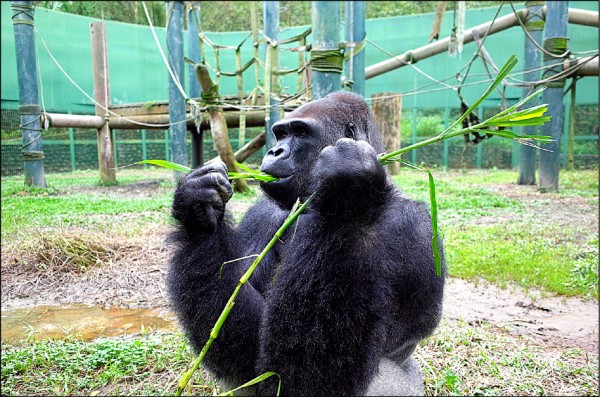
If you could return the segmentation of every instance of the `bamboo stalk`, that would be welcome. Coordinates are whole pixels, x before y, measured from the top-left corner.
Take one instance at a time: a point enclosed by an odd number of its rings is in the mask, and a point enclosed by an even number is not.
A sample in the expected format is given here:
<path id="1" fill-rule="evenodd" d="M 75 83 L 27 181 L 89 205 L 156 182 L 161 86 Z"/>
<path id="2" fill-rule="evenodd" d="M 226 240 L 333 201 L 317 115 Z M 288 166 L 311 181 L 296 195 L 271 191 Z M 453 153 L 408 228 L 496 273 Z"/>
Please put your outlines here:
<path id="1" fill-rule="evenodd" d="M 211 330 L 209 339 L 206 343 L 190 369 L 183 375 L 178 384 L 176 396 L 180 396 L 193 374 L 198 368 L 212 344 L 217 338 L 219 333 L 233 306 L 241 288 L 248 280 L 258 265 L 273 246 L 277 243 L 284 233 L 296 220 L 308 205 L 314 196 L 314 192 L 305 202 L 288 216 L 282 226 L 276 232 L 267 245 L 240 279 L 234 291 L 230 297 L 224 309 L 218 319 L 213 329 Z"/>

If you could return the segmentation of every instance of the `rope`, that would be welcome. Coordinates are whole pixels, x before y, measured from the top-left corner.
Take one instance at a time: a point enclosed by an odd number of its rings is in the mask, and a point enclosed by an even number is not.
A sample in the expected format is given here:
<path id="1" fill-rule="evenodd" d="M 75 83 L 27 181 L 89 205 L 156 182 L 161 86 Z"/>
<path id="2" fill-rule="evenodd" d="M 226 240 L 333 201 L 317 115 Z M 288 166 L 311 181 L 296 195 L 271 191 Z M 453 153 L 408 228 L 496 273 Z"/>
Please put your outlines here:
<path id="1" fill-rule="evenodd" d="M 311 50 L 311 57 L 310 62 L 313 71 L 334 73 L 341 73 L 343 69 L 343 63 L 344 57 L 340 49 L 325 49 L 324 50 L 314 49 Z"/>
<path id="2" fill-rule="evenodd" d="M 34 17 L 35 7 L 34 5 L 20 4 L 16 4 L 13 2 L 11 2 L 11 7 L 15 13 L 12 17 L 12 24 L 14 25 L 23 24 L 27 25 L 34 26 Z"/>

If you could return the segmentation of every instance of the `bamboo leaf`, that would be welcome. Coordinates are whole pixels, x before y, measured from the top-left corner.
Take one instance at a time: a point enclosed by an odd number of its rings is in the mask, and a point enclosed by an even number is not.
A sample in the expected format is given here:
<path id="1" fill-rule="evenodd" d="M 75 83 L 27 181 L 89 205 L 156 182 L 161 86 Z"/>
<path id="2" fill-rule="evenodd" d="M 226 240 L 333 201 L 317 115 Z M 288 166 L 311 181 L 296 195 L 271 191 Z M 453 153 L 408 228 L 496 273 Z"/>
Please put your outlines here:
<path id="1" fill-rule="evenodd" d="M 492 117 L 484 122 L 484 125 L 498 125 L 499 122 L 512 121 L 528 120 L 529 119 L 541 118 L 547 110 L 547 104 L 540 105 L 507 114 L 500 117 L 496 116 Z M 549 115 L 544 117 L 550 117 Z"/>
<path id="2" fill-rule="evenodd" d="M 542 93 L 546 88 L 547 87 L 543 86 L 525 98 L 515 104 L 491 117 L 487 120 L 492 120 L 503 116 L 514 111 L 525 103 L 536 97 Z M 548 106 L 546 105 L 541 105 L 544 106 Z"/>
<path id="3" fill-rule="evenodd" d="M 192 168 L 172 162 L 164 160 L 145 160 L 134 163 L 135 164 L 149 164 L 154 165 L 165 168 L 182 172 L 187 173 L 193 170 L 192 169 Z"/>
<path id="4" fill-rule="evenodd" d="M 253 170 L 247 166 L 243 164 L 238 162 L 234 162 L 236 166 L 252 174 L 258 174 L 261 172 L 254 170 Z"/>
<path id="5" fill-rule="evenodd" d="M 465 112 L 465 113 L 454 122 L 440 134 L 443 136 L 447 134 L 447 132 L 451 130 L 463 120 L 485 100 L 502 81 L 509 73 L 514 67 L 518 61 L 515 55 L 513 53 L 501 69 L 493 82 L 487 89 L 482 96 L 477 99 Z"/>
<path id="6" fill-rule="evenodd" d="M 431 214 L 433 236 L 432 237 L 432 248 L 434 256 L 434 261 L 437 275 L 440 276 L 442 275 L 442 271 L 441 258 L 438 245 L 438 230 L 437 203 L 435 189 L 435 185 L 433 177 L 430 170 L 421 167 L 406 161 L 402 160 L 398 160 L 403 164 L 408 166 L 414 169 L 428 173 L 429 187 L 430 198 Z"/>
<path id="7" fill-rule="evenodd" d="M 526 135 L 528 134 L 522 135 L 518 134 L 510 130 L 498 130 L 476 129 L 472 130 L 484 134 L 488 134 L 516 140 L 533 140 L 538 141 L 541 143 L 549 143 L 553 141 L 549 136 L 539 135 Z"/>
<path id="8" fill-rule="evenodd" d="M 229 391 L 222 393 L 218 394 L 218 396 L 223 396 L 234 395 L 233 392 L 237 391 L 244 388 L 257 384 L 269 378 L 270 377 L 275 376 L 279 377 L 278 387 L 276 396 L 280 394 L 281 380 L 281 376 L 274 372 L 270 371 L 262 374 L 238 387 Z"/>

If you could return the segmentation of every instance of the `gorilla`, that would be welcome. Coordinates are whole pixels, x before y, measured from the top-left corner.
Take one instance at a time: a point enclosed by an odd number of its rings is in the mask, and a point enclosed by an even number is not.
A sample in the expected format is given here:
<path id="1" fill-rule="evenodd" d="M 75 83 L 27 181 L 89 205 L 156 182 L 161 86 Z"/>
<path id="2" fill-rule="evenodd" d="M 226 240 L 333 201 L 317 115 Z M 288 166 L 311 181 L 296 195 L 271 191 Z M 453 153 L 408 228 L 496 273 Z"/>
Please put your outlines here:
<path id="1" fill-rule="evenodd" d="M 423 395 L 423 382 L 419 366 L 412 354 L 419 342 L 431 334 L 440 321 L 445 273 L 436 275 L 432 245 L 431 219 L 426 205 L 409 199 L 394 185 L 378 158 L 384 149 L 365 100 L 357 94 L 337 92 L 299 107 L 272 127 L 277 143 L 264 155 L 261 170 L 279 179 L 273 182 L 260 182 L 264 196 L 249 209 L 237 227 L 225 209 L 233 191 L 223 162 L 210 162 L 183 177 L 175 190 L 172 212 L 176 224 L 169 239 L 175 246 L 167 277 L 170 301 L 193 348 L 200 352 L 241 276 L 283 223 L 298 198 L 303 202 L 315 191 L 314 197 L 307 208 L 268 253 L 240 292 L 220 333 L 202 362 L 225 388 L 238 386 L 268 371 L 278 373 L 281 381 L 281 395 Z M 271 377 L 246 392 L 273 396 L 277 391 L 278 377 Z"/>

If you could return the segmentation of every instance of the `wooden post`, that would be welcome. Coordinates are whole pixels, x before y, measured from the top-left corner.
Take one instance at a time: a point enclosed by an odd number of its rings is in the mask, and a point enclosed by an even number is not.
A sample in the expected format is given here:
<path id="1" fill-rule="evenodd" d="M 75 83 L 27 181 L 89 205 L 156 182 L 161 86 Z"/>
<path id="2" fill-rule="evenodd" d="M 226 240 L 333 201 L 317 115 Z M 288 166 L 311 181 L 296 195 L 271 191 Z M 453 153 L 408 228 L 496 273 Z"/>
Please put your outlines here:
<path id="1" fill-rule="evenodd" d="M 392 92 L 386 92 L 372 95 L 372 112 L 375 121 L 383 138 L 386 151 L 390 152 L 400 149 L 401 143 L 401 119 L 402 99 L 400 94 Z M 400 170 L 400 164 L 396 162 L 389 166 L 390 174 L 397 175 Z"/>
<path id="2" fill-rule="evenodd" d="M 237 168 L 235 165 L 235 157 L 230 144 L 227 128 L 227 124 L 223 112 L 222 107 L 218 105 L 212 105 L 209 110 L 210 120 L 211 134 L 215 144 L 216 149 L 220 157 L 227 167 L 230 172 L 237 172 Z M 205 65 L 196 63 L 195 67 L 196 75 L 201 87 L 204 96 L 207 100 L 214 99 L 218 99 L 218 86 L 213 83 Z M 244 179 L 236 179 L 234 183 L 234 189 L 238 192 L 243 192 L 248 190 L 248 186 Z"/>
<path id="3" fill-rule="evenodd" d="M 103 118 L 105 122 L 98 130 L 97 137 L 98 157 L 100 180 L 103 182 L 116 183 L 115 166 L 111 129 L 108 124 L 108 109 L 110 105 L 110 92 L 109 79 L 108 60 L 105 23 L 101 22 L 92 22 L 90 26 L 94 89 L 94 98 L 96 102 L 95 109 L 96 115 Z"/>

